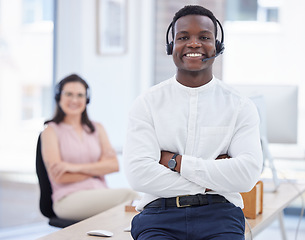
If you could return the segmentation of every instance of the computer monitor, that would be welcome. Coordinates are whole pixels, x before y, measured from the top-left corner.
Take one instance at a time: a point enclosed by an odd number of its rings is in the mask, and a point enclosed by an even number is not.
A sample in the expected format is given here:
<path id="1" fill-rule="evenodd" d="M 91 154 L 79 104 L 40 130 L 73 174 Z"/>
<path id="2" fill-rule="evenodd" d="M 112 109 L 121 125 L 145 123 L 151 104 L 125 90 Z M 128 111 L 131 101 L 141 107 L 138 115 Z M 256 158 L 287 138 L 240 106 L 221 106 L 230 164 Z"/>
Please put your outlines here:
<path id="1" fill-rule="evenodd" d="M 268 142 L 271 143 L 297 144 L 298 136 L 298 87 L 294 85 L 239 85 L 233 84 L 231 86 L 241 93 L 251 98 L 256 96 L 263 95 L 265 105 L 266 123 L 265 123 L 267 135 Z"/>
<path id="2" fill-rule="evenodd" d="M 298 136 L 297 132 L 298 124 L 298 86 L 276 85 L 231 85 L 242 94 L 247 96 L 256 104 L 261 121 L 260 130 L 262 147 L 264 159 L 264 167 L 267 160 L 272 173 L 274 187 L 271 189 L 265 191 L 277 191 L 280 184 L 277 174 L 272 155 L 269 149 L 269 143 L 283 143 L 296 144 Z"/>

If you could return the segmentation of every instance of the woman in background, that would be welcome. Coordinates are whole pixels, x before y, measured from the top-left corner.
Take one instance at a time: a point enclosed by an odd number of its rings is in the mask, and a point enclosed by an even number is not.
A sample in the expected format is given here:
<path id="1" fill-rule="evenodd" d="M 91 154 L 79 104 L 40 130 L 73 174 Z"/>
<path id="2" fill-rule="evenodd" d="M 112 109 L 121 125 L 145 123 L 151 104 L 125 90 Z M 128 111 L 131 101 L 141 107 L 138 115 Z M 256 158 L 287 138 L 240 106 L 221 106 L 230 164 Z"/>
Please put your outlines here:
<path id="1" fill-rule="evenodd" d="M 73 220 L 82 220 L 111 208 L 125 201 L 137 198 L 138 194 L 130 189 L 108 189 L 105 180 L 104 175 L 119 171 L 119 166 L 116 153 L 111 145 L 106 132 L 101 124 L 90 120 L 87 113 L 86 107 L 90 100 L 88 84 L 78 75 L 75 74 L 68 76 L 58 83 L 55 96 L 56 104 L 56 112 L 54 118 L 45 122 L 46 127 L 42 134 L 42 154 L 50 180 L 53 192 L 52 196 L 53 202 L 53 209 L 58 217 Z"/>

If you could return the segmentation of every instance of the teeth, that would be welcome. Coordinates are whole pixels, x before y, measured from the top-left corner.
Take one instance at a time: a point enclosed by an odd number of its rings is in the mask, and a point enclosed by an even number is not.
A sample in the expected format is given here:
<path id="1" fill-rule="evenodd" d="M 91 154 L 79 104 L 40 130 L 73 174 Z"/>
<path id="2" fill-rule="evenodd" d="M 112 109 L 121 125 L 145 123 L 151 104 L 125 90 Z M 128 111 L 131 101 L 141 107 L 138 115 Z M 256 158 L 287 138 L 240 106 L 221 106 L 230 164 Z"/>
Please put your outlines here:
<path id="1" fill-rule="evenodd" d="M 188 57 L 199 57 L 203 55 L 199 53 L 198 53 L 189 53 L 185 55 Z"/>

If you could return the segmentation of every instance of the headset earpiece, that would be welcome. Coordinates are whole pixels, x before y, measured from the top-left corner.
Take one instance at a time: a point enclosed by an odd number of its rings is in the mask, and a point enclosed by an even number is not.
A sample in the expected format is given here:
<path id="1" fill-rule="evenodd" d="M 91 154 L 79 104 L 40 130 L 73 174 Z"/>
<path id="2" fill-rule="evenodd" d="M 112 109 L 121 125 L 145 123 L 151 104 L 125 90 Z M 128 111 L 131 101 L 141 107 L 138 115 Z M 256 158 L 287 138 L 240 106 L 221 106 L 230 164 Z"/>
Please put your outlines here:
<path id="1" fill-rule="evenodd" d="M 167 55 L 172 55 L 173 51 L 173 41 L 169 42 L 168 36 L 169 34 L 169 32 L 172 26 L 172 21 L 168 27 L 166 34 L 166 51 Z"/>
<path id="2" fill-rule="evenodd" d="M 222 43 L 218 40 L 216 40 L 215 45 L 216 50 L 216 54 L 218 54 L 218 55 L 223 53 L 223 52 L 225 48 L 224 49 L 224 44 Z"/>
<path id="3" fill-rule="evenodd" d="M 60 93 L 61 95 L 60 86 L 62 84 L 58 83 L 55 88 L 55 101 L 58 103 L 60 100 Z"/>
<path id="4" fill-rule="evenodd" d="M 223 28 L 220 22 L 218 22 L 220 21 L 216 19 L 216 21 L 218 24 L 220 28 L 221 32 L 221 41 L 220 41 L 216 39 L 215 43 L 216 53 L 217 54 L 219 55 L 223 53 L 225 49 L 224 42 L 224 33 Z"/>
<path id="5" fill-rule="evenodd" d="M 166 51 L 167 55 L 172 55 L 173 49 L 173 41 L 169 42 L 171 43 L 166 44 Z"/>
<path id="6" fill-rule="evenodd" d="M 89 88 L 87 88 L 87 91 L 86 98 L 87 96 L 86 100 L 86 104 L 89 104 L 90 102 L 90 96 L 89 91 L 90 93 Z"/>

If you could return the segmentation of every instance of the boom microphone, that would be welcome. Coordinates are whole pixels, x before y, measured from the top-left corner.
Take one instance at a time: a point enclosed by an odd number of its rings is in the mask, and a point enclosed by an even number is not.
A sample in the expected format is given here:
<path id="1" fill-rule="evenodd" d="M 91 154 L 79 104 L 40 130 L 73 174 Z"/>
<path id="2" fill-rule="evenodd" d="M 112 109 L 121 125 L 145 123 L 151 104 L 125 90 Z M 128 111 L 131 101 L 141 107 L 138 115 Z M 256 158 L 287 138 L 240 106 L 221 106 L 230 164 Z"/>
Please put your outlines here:
<path id="1" fill-rule="evenodd" d="M 215 56 L 207 58 L 202 59 L 202 62 L 209 61 L 207 60 L 213 59 L 219 56 L 222 52 L 218 53 L 216 53 Z"/>

